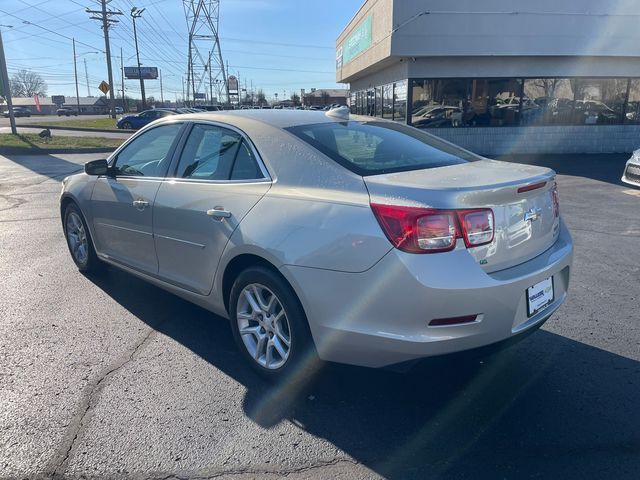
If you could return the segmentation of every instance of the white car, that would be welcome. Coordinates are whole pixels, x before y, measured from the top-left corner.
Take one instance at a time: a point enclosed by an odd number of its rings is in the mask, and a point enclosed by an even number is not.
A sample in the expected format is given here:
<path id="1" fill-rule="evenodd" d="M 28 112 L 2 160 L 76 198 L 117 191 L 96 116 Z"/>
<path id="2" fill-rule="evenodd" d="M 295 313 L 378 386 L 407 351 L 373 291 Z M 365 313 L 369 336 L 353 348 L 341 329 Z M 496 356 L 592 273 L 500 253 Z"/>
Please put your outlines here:
<path id="1" fill-rule="evenodd" d="M 621 180 L 626 183 L 635 186 L 640 187 L 640 149 L 634 152 L 631 158 L 627 161 L 623 175 Z"/>

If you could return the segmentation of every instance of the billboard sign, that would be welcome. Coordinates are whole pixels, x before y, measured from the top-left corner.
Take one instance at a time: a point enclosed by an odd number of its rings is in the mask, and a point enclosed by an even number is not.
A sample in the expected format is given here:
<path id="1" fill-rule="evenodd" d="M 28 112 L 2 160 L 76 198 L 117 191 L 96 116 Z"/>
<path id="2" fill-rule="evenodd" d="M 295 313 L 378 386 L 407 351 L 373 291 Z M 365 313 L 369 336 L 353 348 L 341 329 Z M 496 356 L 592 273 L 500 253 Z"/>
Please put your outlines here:
<path id="1" fill-rule="evenodd" d="M 124 67 L 124 74 L 127 79 L 138 79 L 142 76 L 142 79 L 158 79 L 158 67 Z"/>
<path id="2" fill-rule="evenodd" d="M 232 75 L 230 76 L 229 76 L 227 81 L 228 85 L 228 90 L 231 92 L 237 92 L 238 90 L 238 78 Z"/>
<path id="3" fill-rule="evenodd" d="M 337 53 L 341 53 L 341 66 L 350 62 L 371 46 L 372 42 L 372 18 L 369 14 L 350 35 L 339 49 Z"/>
<path id="4" fill-rule="evenodd" d="M 194 99 L 206 99 L 206 94 L 204 93 L 195 93 L 194 95 Z"/>
<path id="5" fill-rule="evenodd" d="M 64 95 L 53 95 L 51 98 L 52 103 L 59 106 L 64 104 L 66 100 Z"/>

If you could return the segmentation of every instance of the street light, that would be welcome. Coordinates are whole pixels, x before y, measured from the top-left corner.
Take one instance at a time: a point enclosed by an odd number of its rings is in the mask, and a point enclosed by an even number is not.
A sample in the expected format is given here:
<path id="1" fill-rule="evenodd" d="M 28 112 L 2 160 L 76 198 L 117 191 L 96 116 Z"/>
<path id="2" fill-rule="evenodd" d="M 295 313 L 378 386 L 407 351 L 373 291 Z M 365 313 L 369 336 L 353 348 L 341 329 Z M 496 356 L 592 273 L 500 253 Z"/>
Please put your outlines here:
<path id="1" fill-rule="evenodd" d="M 139 52 L 137 36 L 136 23 L 136 18 L 140 18 L 143 12 L 144 12 L 145 8 L 140 9 L 135 6 L 131 8 L 130 14 L 133 20 L 134 36 L 138 69 L 142 99 L 142 110 L 146 110 L 146 99 L 144 85 L 144 81 L 141 72 L 141 66 Z"/>
<path id="2" fill-rule="evenodd" d="M 76 55 L 75 38 L 72 39 L 73 45 L 74 67 L 75 86 L 76 92 L 76 100 L 77 112 L 78 116 L 80 113 L 79 90 L 78 86 L 77 63 L 77 58 L 83 55 L 90 54 L 96 54 L 101 52 L 96 51 L 92 51 L 84 52 Z M 87 77 L 87 88 L 89 88 L 89 82 Z M 86 68 L 86 62 L 85 65 Z"/>

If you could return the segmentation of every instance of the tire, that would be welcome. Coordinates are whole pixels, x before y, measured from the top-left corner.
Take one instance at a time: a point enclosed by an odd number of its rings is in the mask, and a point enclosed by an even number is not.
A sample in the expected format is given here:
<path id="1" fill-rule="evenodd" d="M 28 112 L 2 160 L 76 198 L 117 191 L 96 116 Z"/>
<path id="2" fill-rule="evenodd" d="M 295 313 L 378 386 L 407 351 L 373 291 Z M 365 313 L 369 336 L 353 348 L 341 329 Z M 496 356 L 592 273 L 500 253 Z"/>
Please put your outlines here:
<path id="1" fill-rule="evenodd" d="M 69 203 L 64 211 L 63 220 L 63 228 L 68 248 L 72 258 L 79 270 L 84 273 L 96 273 L 104 268 L 104 263 L 99 260 L 96 254 L 90 234 L 83 216 L 81 212 L 75 203 Z"/>
<path id="2" fill-rule="evenodd" d="M 294 382 L 298 383 L 313 374 L 320 365 L 311 336 L 306 316 L 296 295 L 284 279 L 266 267 L 250 267 L 239 274 L 232 287 L 229 300 L 229 310 L 233 335 L 241 354 L 256 372 L 268 380 Z M 252 292 L 254 306 L 247 297 L 246 292 Z M 267 309 L 267 304 L 273 307 Z M 261 307 L 256 311 L 255 306 Z M 276 300 L 271 302 L 273 296 Z"/>
<path id="3" fill-rule="evenodd" d="M 130 129 L 128 130 L 132 129 L 132 127 L 131 123 L 127 122 L 125 122 L 122 124 L 122 128 L 125 129 Z"/>

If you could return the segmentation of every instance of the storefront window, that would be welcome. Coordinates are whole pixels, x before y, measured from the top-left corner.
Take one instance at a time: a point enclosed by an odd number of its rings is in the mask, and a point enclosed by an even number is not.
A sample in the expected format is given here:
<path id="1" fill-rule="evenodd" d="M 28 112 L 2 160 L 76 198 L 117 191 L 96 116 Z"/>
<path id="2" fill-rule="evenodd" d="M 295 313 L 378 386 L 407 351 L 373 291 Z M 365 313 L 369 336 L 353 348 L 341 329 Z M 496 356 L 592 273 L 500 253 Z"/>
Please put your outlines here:
<path id="1" fill-rule="evenodd" d="M 383 118 L 392 119 L 393 117 L 393 84 L 390 84 L 383 86 L 382 91 L 383 89 L 382 106 L 382 114 Z"/>
<path id="2" fill-rule="evenodd" d="M 521 119 L 521 125 L 539 125 L 572 124 L 576 123 L 574 116 L 574 86 L 571 79 L 545 78 L 543 79 L 526 79 L 524 83 L 524 95 L 522 104 Z"/>
<path id="3" fill-rule="evenodd" d="M 382 115 L 382 87 L 376 87 L 375 90 L 375 111 L 373 115 L 377 117 L 381 117 Z"/>
<path id="4" fill-rule="evenodd" d="M 629 97 L 626 109 L 626 115 L 625 122 L 629 123 L 640 124 L 640 79 L 631 79 L 630 83 L 629 92 Z"/>
<path id="5" fill-rule="evenodd" d="M 393 119 L 397 121 L 405 121 L 406 117 L 407 91 L 407 81 L 401 81 L 394 84 Z"/>
<path id="6" fill-rule="evenodd" d="M 622 122 L 628 79 L 579 79 L 574 81 L 576 84 L 576 100 L 575 105 L 576 119 L 578 124 L 618 124 Z"/>
<path id="7" fill-rule="evenodd" d="M 351 115 L 356 113 L 356 106 L 357 102 L 356 98 L 357 96 L 356 92 L 351 92 L 350 95 L 350 101 L 349 103 Z"/>

